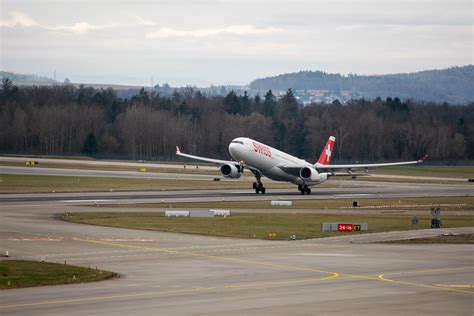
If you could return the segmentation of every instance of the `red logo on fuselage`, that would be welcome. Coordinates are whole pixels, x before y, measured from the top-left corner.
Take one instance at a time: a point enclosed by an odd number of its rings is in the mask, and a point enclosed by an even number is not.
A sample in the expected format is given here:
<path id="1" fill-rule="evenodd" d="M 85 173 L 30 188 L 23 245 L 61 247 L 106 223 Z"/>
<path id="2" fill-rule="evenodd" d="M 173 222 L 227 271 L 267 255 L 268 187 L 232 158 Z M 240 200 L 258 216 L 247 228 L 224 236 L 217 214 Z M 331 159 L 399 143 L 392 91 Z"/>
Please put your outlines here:
<path id="1" fill-rule="evenodd" d="M 251 142 L 253 143 L 253 148 L 255 152 L 262 154 L 268 157 L 271 157 L 272 155 L 271 151 L 268 146 L 263 145 L 255 142 Z"/>

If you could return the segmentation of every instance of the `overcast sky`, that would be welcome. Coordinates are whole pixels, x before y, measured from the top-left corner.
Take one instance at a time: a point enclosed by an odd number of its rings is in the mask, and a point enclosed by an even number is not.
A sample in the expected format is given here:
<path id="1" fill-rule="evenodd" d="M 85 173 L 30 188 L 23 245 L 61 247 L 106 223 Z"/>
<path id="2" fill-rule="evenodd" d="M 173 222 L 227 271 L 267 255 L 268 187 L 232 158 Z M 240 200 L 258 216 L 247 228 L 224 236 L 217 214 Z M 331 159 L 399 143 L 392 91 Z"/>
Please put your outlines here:
<path id="1" fill-rule="evenodd" d="M 167 82 L 173 85 L 245 84 L 256 78 L 303 70 L 320 70 L 336 73 L 374 74 L 408 72 L 459 65 L 473 64 L 473 0 L 402 1 L 390 0 L 314 0 L 300 1 L 194 0 L 146 1 L 118 0 L 114 1 L 84 0 L 55 1 L 45 0 L 0 0 L 1 70 L 52 76 L 56 69 L 58 81 L 68 77 L 74 82 L 150 85 L 152 75 L 155 84 Z"/>

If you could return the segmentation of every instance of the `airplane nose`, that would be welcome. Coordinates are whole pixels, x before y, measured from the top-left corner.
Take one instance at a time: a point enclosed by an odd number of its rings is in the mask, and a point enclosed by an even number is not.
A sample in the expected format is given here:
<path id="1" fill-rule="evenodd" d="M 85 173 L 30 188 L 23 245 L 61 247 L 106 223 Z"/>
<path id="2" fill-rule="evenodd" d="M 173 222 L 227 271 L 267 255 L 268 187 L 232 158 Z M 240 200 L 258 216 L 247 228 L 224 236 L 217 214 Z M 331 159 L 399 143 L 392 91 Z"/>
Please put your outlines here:
<path id="1" fill-rule="evenodd" d="M 228 149 L 231 156 L 235 159 L 236 148 L 236 144 L 234 143 L 230 143 Z"/>

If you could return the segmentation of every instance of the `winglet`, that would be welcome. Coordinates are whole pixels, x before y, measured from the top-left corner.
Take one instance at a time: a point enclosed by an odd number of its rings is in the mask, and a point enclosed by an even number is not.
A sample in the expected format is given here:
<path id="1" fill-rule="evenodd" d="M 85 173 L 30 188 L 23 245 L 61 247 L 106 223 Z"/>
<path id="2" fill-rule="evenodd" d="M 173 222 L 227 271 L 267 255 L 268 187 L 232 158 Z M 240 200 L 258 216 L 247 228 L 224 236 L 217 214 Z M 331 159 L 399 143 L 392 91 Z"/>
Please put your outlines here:
<path id="1" fill-rule="evenodd" d="M 418 160 L 420 161 L 418 162 L 423 162 L 428 159 L 429 156 L 426 154 Z"/>
<path id="2" fill-rule="evenodd" d="M 176 146 L 176 154 L 180 154 L 181 152 L 179 146 Z"/>

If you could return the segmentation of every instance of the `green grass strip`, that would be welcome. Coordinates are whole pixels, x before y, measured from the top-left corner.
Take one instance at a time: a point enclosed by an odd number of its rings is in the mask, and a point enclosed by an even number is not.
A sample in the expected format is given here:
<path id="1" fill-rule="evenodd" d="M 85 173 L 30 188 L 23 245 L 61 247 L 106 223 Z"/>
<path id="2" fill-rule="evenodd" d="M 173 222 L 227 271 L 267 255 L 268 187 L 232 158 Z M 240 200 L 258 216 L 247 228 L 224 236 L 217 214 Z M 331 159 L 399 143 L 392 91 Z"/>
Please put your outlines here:
<path id="1" fill-rule="evenodd" d="M 301 214 L 237 213 L 225 218 L 221 217 L 205 218 L 185 218 L 165 217 L 163 212 L 149 213 L 123 213 L 95 212 L 93 213 L 72 213 L 62 214 L 61 218 L 68 221 L 79 223 L 104 226 L 128 228 L 208 235 L 245 238 L 270 239 L 288 240 L 294 233 L 298 239 L 305 239 L 332 236 L 345 233 L 321 232 L 321 224 L 325 222 L 348 223 L 368 223 L 369 232 L 380 232 L 422 229 L 429 228 L 431 216 L 418 216 L 419 224 L 415 225 L 411 224 L 412 215 L 335 215 Z M 474 216 L 443 216 L 443 227 L 465 227 L 474 226 Z M 357 234 L 353 232 L 348 234 Z"/>
<path id="2" fill-rule="evenodd" d="M 50 285 L 73 284 L 87 282 L 93 282 L 108 279 L 117 275 L 112 272 L 99 270 L 92 268 L 88 268 L 56 263 L 19 260 L 2 260 L 0 263 L 0 289 L 8 289 L 30 287 Z"/>

